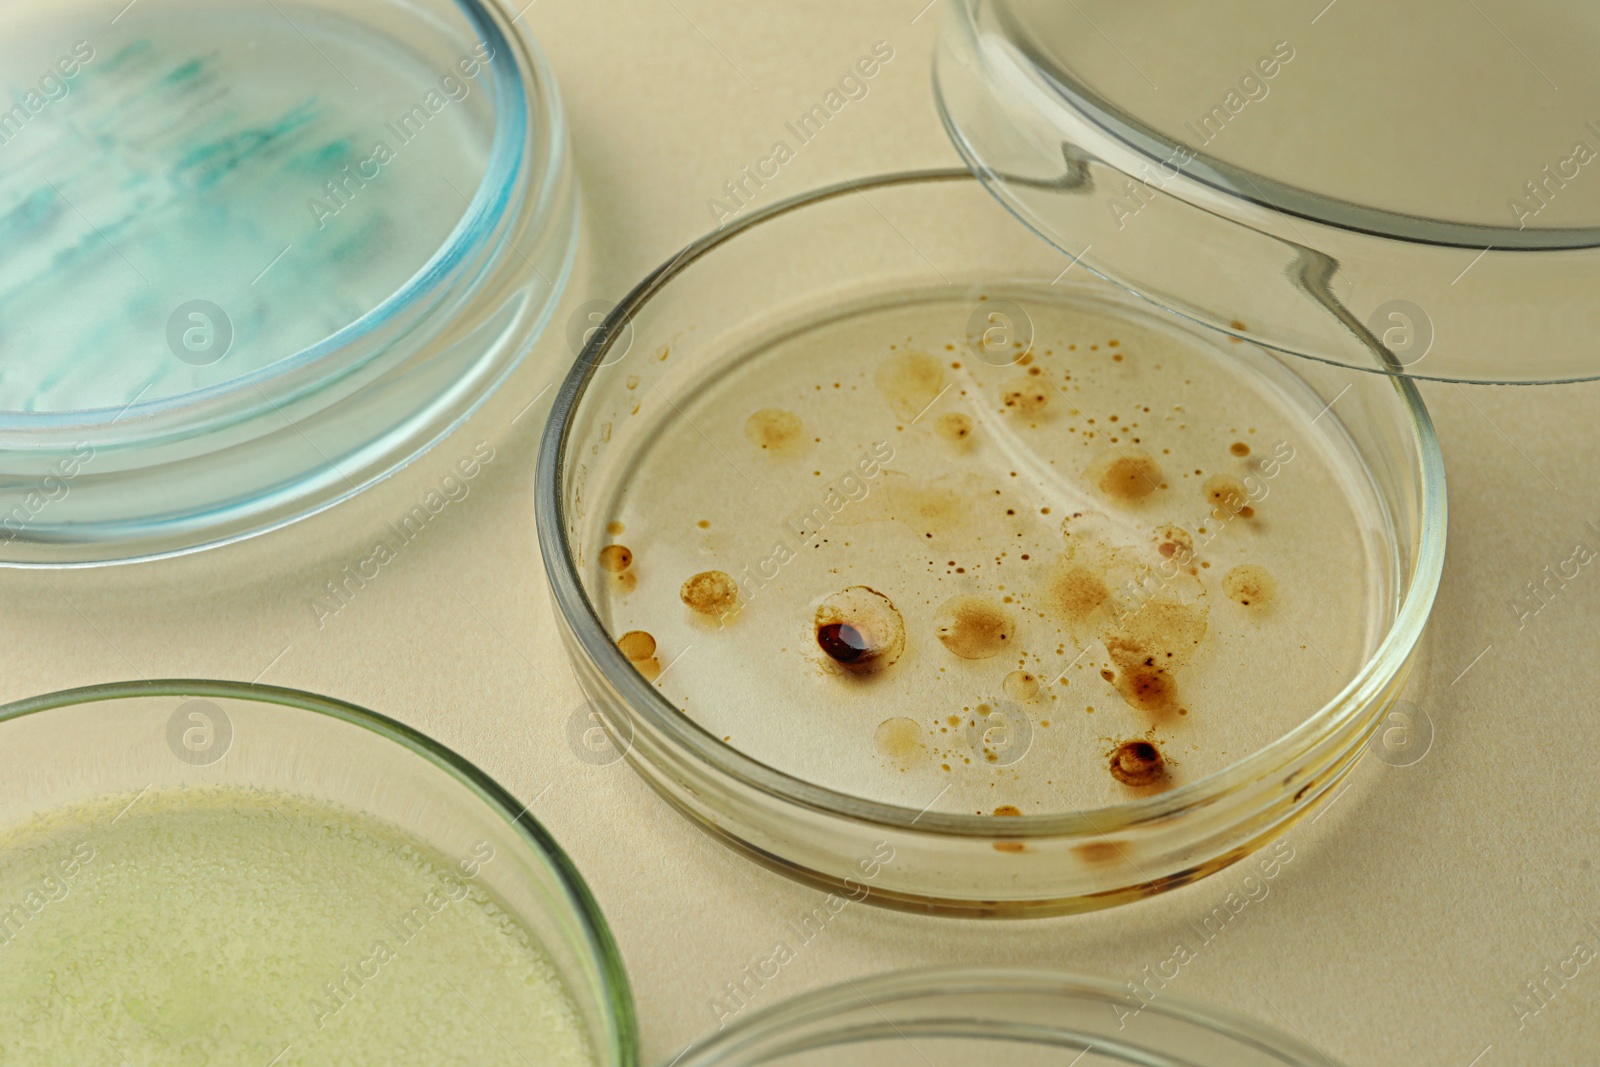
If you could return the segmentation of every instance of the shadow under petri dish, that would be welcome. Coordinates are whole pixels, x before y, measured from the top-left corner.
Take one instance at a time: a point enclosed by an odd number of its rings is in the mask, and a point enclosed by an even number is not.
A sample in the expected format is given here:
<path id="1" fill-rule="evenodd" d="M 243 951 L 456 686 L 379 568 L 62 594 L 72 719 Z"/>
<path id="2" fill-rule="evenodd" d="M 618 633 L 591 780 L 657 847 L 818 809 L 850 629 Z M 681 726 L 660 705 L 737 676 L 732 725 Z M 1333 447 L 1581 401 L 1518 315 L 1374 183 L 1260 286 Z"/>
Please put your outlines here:
<path id="1" fill-rule="evenodd" d="M 398 30 L 390 37 L 324 6 L 248 4 L 139 5 L 113 21 L 68 4 L 44 21 L 9 28 L 0 44 L 0 100 L 0 301 L 0 411 L 47 413 L 124 408 L 226 384 L 313 346 L 374 311 L 422 269 L 454 233 L 487 169 L 494 131 L 492 54 L 436 55 Z M 478 70 L 473 78 L 461 74 L 460 58 Z M 472 41 L 463 19 L 454 35 Z"/>
<path id="2" fill-rule="evenodd" d="M 1333 698 L 1370 657 L 1385 629 L 1392 594 L 1381 509 L 1353 447 L 1317 395 L 1268 354 L 1069 287 L 994 286 L 984 298 L 1026 303 L 1033 334 L 998 350 L 969 333 L 973 302 L 941 292 L 908 292 L 842 307 L 734 351 L 670 402 L 645 398 L 631 472 L 600 505 L 630 553 L 629 568 L 595 583 L 599 612 L 613 633 L 648 632 L 663 670 L 653 682 L 687 716 L 737 749 L 786 773 L 858 797 L 947 812 L 1037 814 L 1082 810 L 1147 795 L 1225 768 L 1287 733 Z M 684 584 L 709 572 L 738 586 L 734 603 L 710 614 L 691 605 Z"/>

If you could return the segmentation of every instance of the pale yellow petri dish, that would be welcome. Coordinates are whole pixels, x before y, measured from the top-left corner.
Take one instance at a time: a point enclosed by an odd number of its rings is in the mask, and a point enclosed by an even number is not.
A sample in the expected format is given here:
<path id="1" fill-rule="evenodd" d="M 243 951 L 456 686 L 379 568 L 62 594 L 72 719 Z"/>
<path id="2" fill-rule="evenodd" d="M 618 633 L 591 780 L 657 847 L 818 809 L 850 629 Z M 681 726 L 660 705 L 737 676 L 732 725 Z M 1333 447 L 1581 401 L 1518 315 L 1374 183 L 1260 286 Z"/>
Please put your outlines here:
<path id="1" fill-rule="evenodd" d="M 153 682 L 81 690 L 0 707 L 0 1061 L 33 1063 L 340 1064 L 537 1062 L 555 1067 L 637 1063 L 631 995 L 607 927 L 571 864 L 518 802 L 455 754 L 391 721 L 354 707 L 293 691 L 223 683 Z"/>

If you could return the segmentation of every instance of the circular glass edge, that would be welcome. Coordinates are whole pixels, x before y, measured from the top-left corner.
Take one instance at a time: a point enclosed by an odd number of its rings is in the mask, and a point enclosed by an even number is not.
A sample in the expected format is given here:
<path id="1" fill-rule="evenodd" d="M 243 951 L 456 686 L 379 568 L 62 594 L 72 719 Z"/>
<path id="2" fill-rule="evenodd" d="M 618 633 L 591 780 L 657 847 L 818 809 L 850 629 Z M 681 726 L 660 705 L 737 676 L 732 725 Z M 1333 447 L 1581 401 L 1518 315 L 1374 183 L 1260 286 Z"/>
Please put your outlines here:
<path id="1" fill-rule="evenodd" d="M 557 147 L 563 122 L 558 91 L 545 58 L 531 39 L 525 37 L 531 66 L 496 82 L 495 131 L 484 176 L 448 237 L 406 281 L 355 320 L 309 346 L 251 372 L 208 387 L 126 406 L 35 413 L 0 409 L 0 435 L 104 429 L 124 420 L 169 418 L 205 404 L 255 389 L 319 362 L 333 362 L 345 347 L 393 319 L 402 310 L 419 302 L 453 274 L 475 249 L 504 228 L 504 217 L 527 159 L 547 159 L 547 165 L 528 183 L 529 202 L 537 201 L 559 172 L 559 151 L 537 151 Z M 517 55 L 500 23 L 506 16 L 498 0 L 453 0 L 469 27 L 498 51 L 503 48 Z M 523 135 L 531 112 L 538 111 L 537 131 L 545 133 L 539 144 L 530 144 Z"/>
<path id="2" fill-rule="evenodd" d="M 672 1062 L 679 1067 L 714 1067 L 731 1059 L 734 1064 L 751 1062 L 739 1057 L 743 1045 L 776 1037 L 806 1024 L 823 1023 L 850 1008 L 923 998 L 959 997 L 975 994 L 1039 995 L 1115 1004 L 1128 1000 L 1128 990 L 1108 980 L 1041 968 L 968 967 L 957 965 L 922 968 L 876 974 L 813 990 L 780 1001 L 732 1023 L 702 1044 L 692 1044 Z M 1144 1004 L 1143 1010 L 1264 1049 L 1291 1063 L 1337 1067 L 1338 1063 L 1304 1040 L 1276 1030 L 1245 1015 L 1179 994 L 1164 994 L 1158 1002 Z M 959 1021 L 976 1026 L 983 1020 L 964 1015 Z"/>
<path id="3" fill-rule="evenodd" d="M 300 690 L 252 683 L 183 679 L 158 679 L 133 682 L 107 683 L 59 691 L 0 705 L 0 730 L 11 721 L 64 708 L 121 699 L 160 697 L 203 697 L 244 700 L 320 714 L 366 730 L 400 746 L 451 776 L 506 822 L 555 873 L 604 982 L 611 1025 L 607 1064 L 634 1067 L 639 1063 L 639 1037 L 632 989 L 619 949 L 602 912 L 577 867 L 548 831 L 500 784 L 466 758 L 428 736 L 389 717 L 351 703 Z"/>
<path id="4" fill-rule="evenodd" d="M 1171 159 L 1175 150 L 1193 154 L 1195 170 L 1184 167 L 1174 184 L 1201 187 L 1246 204 L 1342 230 L 1411 243 L 1475 250 L 1490 246 L 1500 251 L 1544 252 L 1600 248 L 1600 227 L 1577 227 L 1520 229 L 1413 215 L 1316 193 L 1206 154 L 1163 133 L 1106 98 L 1046 56 L 1004 3 L 990 0 L 953 0 L 952 5 L 974 30 L 978 6 L 986 2 L 1011 45 L 1058 94 L 1063 107 L 1152 164 Z"/>
<path id="5" fill-rule="evenodd" d="M 619 693 L 631 713 L 647 716 L 652 725 L 700 762 L 743 785 L 795 806 L 901 831 L 977 839 L 993 838 L 994 819 L 982 816 L 927 812 L 853 796 L 794 777 L 733 748 L 683 715 L 637 672 L 610 637 L 583 585 L 566 536 L 567 511 L 563 485 L 574 414 L 588 384 L 635 313 L 681 270 L 743 231 L 802 208 L 853 193 L 894 185 L 980 179 L 967 169 L 942 168 L 891 173 L 833 184 L 777 202 L 699 238 L 640 282 L 595 331 L 556 395 L 545 429 L 536 467 L 535 506 L 538 543 L 554 601 L 588 657 Z M 1344 688 L 1297 727 L 1230 766 L 1165 793 L 1100 808 L 1008 818 L 1005 837 L 1019 841 L 1101 835 L 1168 818 L 1216 802 L 1256 782 L 1291 757 L 1364 713 L 1375 729 L 1380 708 L 1369 707 L 1386 683 L 1406 665 L 1430 613 L 1443 570 L 1447 505 L 1443 461 L 1433 424 L 1414 381 L 1389 375 L 1411 422 L 1412 441 L 1420 457 L 1420 526 L 1414 572 L 1383 641 Z"/>
<path id="6" fill-rule="evenodd" d="M 21 561 L 0 557 L 0 570 L 36 571 L 83 570 L 138 564 L 185 556 L 241 542 L 289 527 L 337 506 L 408 468 L 468 420 L 499 388 L 546 329 L 569 282 L 576 259 L 580 235 L 581 193 L 574 187 L 564 214 L 572 227 L 557 275 L 550 279 L 550 292 L 532 318 L 523 352 L 510 361 L 455 418 L 433 430 L 430 436 L 389 462 L 364 479 L 325 497 L 311 495 L 309 503 L 294 512 L 264 524 L 243 526 L 220 535 L 198 533 L 193 540 L 173 547 L 126 556 L 110 554 L 100 558 L 64 562 Z M 563 206 L 552 198 L 570 161 L 565 115 L 558 86 L 541 47 L 529 35 L 519 35 L 532 67 L 526 73 L 540 84 L 543 106 L 540 144 L 549 163 L 529 187 L 527 200 L 535 212 L 552 216 L 541 224 L 541 229 L 563 222 L 553 214 Z M 0 413 L 0 433 L 5 432 L 5 413 Z M 77 423 L 63 427 L 72 430 L 84 428 Z M 188 407 L 187 403 L 172 410 L 178 413 Z M 183 394 L 191 401 L 198 393 Z"/>

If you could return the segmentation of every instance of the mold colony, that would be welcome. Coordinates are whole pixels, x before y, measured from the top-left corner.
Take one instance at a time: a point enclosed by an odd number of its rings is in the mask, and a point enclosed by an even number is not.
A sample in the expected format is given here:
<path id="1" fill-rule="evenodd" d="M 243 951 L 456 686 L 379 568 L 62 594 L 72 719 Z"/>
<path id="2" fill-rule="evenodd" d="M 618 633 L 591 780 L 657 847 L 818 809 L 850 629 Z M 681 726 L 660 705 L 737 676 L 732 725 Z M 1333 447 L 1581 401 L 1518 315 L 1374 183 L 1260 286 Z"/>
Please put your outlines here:
<path id="1" fill-rule="evenodd" d="M 1224 347 L 1067 293 L 1020 290 L 986 295 L 1025 306 L 1034 336 L 1001 353 L 983 350 L 965 328 L 976 301 L 922 294 L 865 304 L 731 356 L 695 390 L 641 404 L 642 458 L 596 516 L 611 526 L 592 548 L 600 613 L 616 634 L 645 630 L 675 667 L 657 683 L 686 716 L 745 752 L 793 775 L 857 795 L 936 810 L 1030 814 L 1085 809 L 1159 790 L 1222 768 L 1287 732 L 1338 692 L 1368 654 L 1381 624 L 1382 579 L 1369 560 L 1377 517 L 1339 471 L 1352 469 L 1334 419 L 1250 362 L 1248 346 Z"/>
<path id="2" fill-rule="evenodd" d="M 315 801 L 243 788 L 151 789 L 67 807 L 1 833 L 0 899 L 10 911 L 0 933 L 0 1060 L 8 1063 L 344 1064 L 528 1062 L 557 1067 L 596 1064 L 572 998 L 544 949 L 486 885 L 492 865 L 518 862 L 482 840 L 449 857 L 373 819 Z"/>

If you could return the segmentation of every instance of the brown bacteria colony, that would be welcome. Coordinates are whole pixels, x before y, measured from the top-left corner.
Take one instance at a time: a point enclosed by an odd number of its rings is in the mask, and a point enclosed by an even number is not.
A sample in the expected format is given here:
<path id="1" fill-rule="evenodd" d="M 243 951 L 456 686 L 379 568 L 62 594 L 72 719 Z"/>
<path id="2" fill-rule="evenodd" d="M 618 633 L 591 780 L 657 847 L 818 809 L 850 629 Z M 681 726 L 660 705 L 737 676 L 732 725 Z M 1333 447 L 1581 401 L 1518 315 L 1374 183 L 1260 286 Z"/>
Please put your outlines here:
<path id="1" fill-rule="evenodd" d="M 964 328 L 973 305 L 941 296 L 937 301 L 837 317 L 738 358 L 706 390 L 643 409 L 661 425 L 628 490 L 602 517 L 649 563 L 647 572 L 618 544 L 602 550 L 601 569 L 640 578 L 636 593 L 615 584 L 606 609 L 618 628 L 655 633 L 673 666 L 662 689 L 686 715 L 750 755 L 809 782 L 910 807 L 994 814 L 1080 810 L 1219 770 L 1297 725 L 1341 689 L 1367 653 L 1372 588 L 1347 576 L 1364 574 L 1360 519 L 1330 456 L 1305 434 L 1309 419 L 1233 369 L 1244 346 L 1213 360 L 1207 349 L 1099 312 L 1030 304 L 1035 340 L 1006 367 L 977 357 Z M 1283 679 L 1292 678 L 1299 703 L 1283 700 Z"/>
<path id="2" fill-rule="evenodd" d="M 866 586 L 854 586 L 827 597 L 817 609 L 813 621 L 816 643 L 826 658 L 825 662 L 834 670 L 853 675 L 875 674 L 892 666 L 900 659 L 906 644 L 905 622 L 889 598 Z"/>

